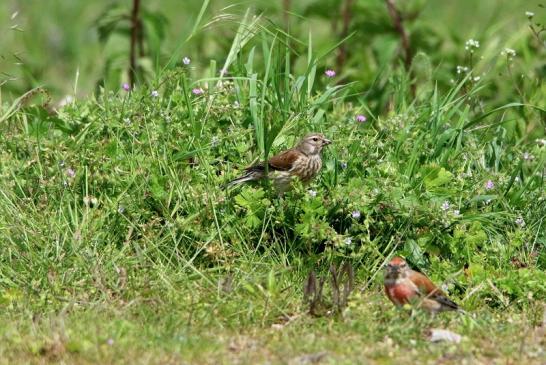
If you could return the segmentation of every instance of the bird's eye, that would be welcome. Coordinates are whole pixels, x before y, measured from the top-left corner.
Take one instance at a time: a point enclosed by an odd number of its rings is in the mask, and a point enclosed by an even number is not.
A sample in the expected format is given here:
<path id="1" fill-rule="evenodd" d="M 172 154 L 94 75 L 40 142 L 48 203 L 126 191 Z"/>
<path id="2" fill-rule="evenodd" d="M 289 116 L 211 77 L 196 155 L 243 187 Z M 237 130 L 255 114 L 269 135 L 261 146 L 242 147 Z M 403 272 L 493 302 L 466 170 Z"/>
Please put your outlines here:
<path id="1" fill-rule="evenodd" d="M 318 142 L 318 138 L 317 137 L 313 137 L 312 140 L 316 142 L 317 140 Z"/>

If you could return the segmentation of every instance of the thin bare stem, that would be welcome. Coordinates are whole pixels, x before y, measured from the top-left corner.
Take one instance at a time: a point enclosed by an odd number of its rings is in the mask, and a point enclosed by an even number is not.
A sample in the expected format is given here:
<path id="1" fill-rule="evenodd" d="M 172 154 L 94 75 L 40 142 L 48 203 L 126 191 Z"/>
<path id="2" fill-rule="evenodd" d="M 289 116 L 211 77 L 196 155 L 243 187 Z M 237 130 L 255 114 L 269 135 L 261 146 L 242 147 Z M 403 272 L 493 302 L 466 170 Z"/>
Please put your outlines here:
<path id="1" fill-rule="evenodd" d="M 289 18 L 290 14 L 289 14 L 291 7 L 291 0 L 283 0 L 283 17 L 285 25 L 285 28 L 288 29 L 289 27 Z"/>
<path id="2" fill-rule="evenodd" d="M 409 70 L 411 65 L 412 55 L 408 33 L 404 27 L 402 18 L 400 13 L 396 7 L 394 0 L 385 0 L 393 25 L 395 29 L 398 33 L 401 39 L 402 46 L 404 54 L 404 63 L 406 70 Z"/>
<path id="3" fill-rule="evenodd" d="M 129 54 L 130 61 L 129 78 L 131 89 L 133 88 L 135 83 L 136 77 L 136 53 L 137 43 L 139 38 L 140 24 L 139 16 L 140 6 L 140 0 L 133 0 L 133 6 L 131 16 L 131 32 L 130 55 Z"/>
<path id="4" fill-rule="evenodd" d="M 344 5 L 342 11 L 342 30 L 340 36 L 341 39 L 345 39 L 349 32 L 350 25 L 351 19 L 353 0 L 345 0 Z M 347 46 L 345 41 L 339 47 L 338 51 L 337 60 L 337 67 L 339 72 L 340 72 L 347 59 Z"/>
<path id="5" fill-rule="evenodd" d="M 539 43 L 540 44 L 544 47 L 546 48 L 546 41 L 541 39 L 541 33 L 546 31 L 546 28 L 543 24 L 538 30 L 538 25 L 536 29 L 535 26 L 531 23 L 529 26 L 533 34 Z"/>

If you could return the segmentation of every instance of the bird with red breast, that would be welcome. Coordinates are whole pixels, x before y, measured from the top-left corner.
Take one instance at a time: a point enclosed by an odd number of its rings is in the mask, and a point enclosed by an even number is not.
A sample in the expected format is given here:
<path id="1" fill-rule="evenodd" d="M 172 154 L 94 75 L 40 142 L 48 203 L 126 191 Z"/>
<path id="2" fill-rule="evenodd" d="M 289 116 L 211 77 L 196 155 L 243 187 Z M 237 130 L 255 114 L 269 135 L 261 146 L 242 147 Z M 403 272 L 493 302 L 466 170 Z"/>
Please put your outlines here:
<path id="1" fill-rule="evenodd" d="M 290 189 L 294 178 L 298 178 L 302 183 L 307 184 L 320 172 L 322 165 L 321 152 L 324 147 L 331 144 L 331 140 L 327 139 L 322 133 L 312 133 L 307 135 L 294 147 L 269 158 L 266 170 L 266 164 L 260 162 L 245 169 L 245 174 L 229 182 L 226 187 L 234 186 L 249 181 L 257 181 L 266 178 L 271 179 L 276 190 L 282 194 Z"/>
<path id="2" fill-rule="evenodd" d="M 387 265 L 384 280 L 385 293 L 392 303 L 399 307 L 406 305 L 414 305 L 434 314 L 446 311 L 462 311 L 458 304 L 453 301 L 427 277 L 423 274 L 413 270 L 409 267 L 405 260 L 398 256 L 391 259 Z"/>

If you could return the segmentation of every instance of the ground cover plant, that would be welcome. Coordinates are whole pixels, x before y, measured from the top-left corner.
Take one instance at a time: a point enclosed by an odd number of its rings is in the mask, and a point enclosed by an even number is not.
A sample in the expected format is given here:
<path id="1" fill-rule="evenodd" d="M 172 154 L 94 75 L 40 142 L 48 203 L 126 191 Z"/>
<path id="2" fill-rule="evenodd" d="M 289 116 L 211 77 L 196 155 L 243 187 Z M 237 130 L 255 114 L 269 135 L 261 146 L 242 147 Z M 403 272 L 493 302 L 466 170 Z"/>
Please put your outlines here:
<path id="1" fill-rule="evenodd" d="M 82 81 L 96 91 L 78 97 L 77 82 L 60 93 L 41 85 L 23 93 L 20 78 L 4 85 L 0 115 L 0 363 L 161 363 L 348 363 L 543 364 L 546 358 L 544 347 L 546 290 L 545 113 L 543 7 L 526 8 L 509 18 L 519 24 L 515 32 L 506 32 L 497 22 L 464 39 L 421 18 L 419 1 L 406 8 L 392 1 L 320 2 L 293 5 L 294 20 L 260 2 L 218 9 L 206 1 L 199 5 L 182 43 L 170 54 L 162 48 L 162 14 L 144 8 L 145 55 L 136 56 L 132 77 L 110 58 L 101 77 Z M 279 196 L 267 181 L 225 189 L 225 184 L 242 173 L 245 167 L 289 147 L 309 131 L 321 132 L 334 142 L 323 152 L 323 170 L 309 186 L 296 183 L 293 190 Z M 432 315 L 407 308 L 395 308 L 382 293 L 383 267 L 395 253 L 440 285 L 467 312 Z M 353 19 L 337 24 L 336 39 L 328 43 L 304 27 L 306 19 L 321 20 L 332 11 L 347 15 L 353 6 Z M 123 23 L 110 22 L 120 10 L 132 10 L 129 3 L 97 18 L 105 41 L 127 33 Z M 433 329 L 446 329 L 462 336 L 461 342 L 430 342 Z M 226 33 L 216 57 L 208 57 L 203 42 Z M 57 102 L 68 89 L 72 98 Z M 130 44 L 129 36 L 115 41 Z M 370 45 L 361 39 L 368 33 Z"/>

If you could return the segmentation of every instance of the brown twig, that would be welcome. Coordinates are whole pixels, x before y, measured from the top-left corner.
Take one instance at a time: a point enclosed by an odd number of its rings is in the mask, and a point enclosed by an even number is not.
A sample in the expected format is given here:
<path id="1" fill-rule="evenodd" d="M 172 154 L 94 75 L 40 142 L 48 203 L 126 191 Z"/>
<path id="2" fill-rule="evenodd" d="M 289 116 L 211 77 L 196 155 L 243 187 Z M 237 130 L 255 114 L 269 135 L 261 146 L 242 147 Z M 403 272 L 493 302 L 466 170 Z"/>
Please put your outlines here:
<path id="1" fill-rule="evenodd" d="M 394 0 L 385 0 L 394 28 L 398 32 L 401 39 L 403 51 L 404 51 L 404 63 L 406 70 L 409 70 L 411 65 L 412 55 L 409 38 L 406 30 L 404 27 L 402 18 L 400 13 L 396 7 Z"/>
<path id="2" fill-rule="evenodd" d="M 540 35 L 541 33 L 546 31 L 546 26 L 542 25 L 541 25 L 539 30 L 538 28 L 538 23 L 537 25 L 537 29 L 535 29 L 535 26 L 531 23 L 530 22 L 529 27 L 533 34 L 539 43 L 540 44 L 546 48 L 546 41 L 542 40 Z"/>
<path id="3" fill-rule="evenodd" d="M 353 3 L 353 0 L 345 0 L 344 5 L 342 11 L 342 30 L 340 36 L 341 40 L 342 39 L 346 38 L 348 34 L 351 20 L 351 11 Z M 347 55 L 347 46 L 345 41 L 340 46 L 338 50 L 337 61 L 337 68 L 340 73 L 343 66 L 346 61 Z"/>
<path id="4" fill-rule="evenodd" d="M 134 86 L 136 78 L 136 53 L 137 43 L 139 38 L 140 24 L 139 16 L 140 6 L 140 0 L 133 0 L 133 6 L 131 16 L 131 32 L 130 55 L 129 54 L 130 59 L 129 80 L 130 82 L 131 90 Z"/>

